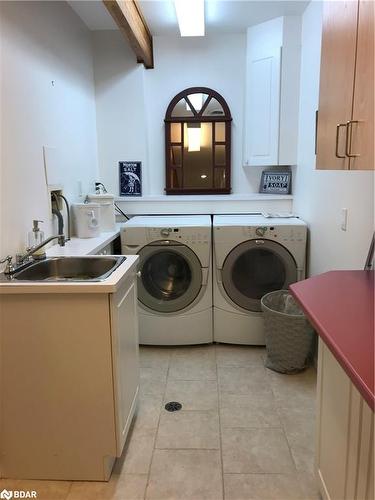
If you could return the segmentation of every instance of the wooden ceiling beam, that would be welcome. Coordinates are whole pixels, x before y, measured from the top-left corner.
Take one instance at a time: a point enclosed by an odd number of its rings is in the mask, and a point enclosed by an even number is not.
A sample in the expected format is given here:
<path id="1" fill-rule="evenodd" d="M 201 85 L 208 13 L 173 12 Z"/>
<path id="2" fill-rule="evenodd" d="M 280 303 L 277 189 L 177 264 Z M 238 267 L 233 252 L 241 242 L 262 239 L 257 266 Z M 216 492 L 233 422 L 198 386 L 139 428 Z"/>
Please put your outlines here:
<path id="1" fill-rule="evenodd" d="M 122 33 L 130 43 L 139 63 L 143 63 L 148 70 L 154 68 L 153 54 L 152 37 L 147 25 L 135 0 L 102 0 L 105 6 L 113 18 Z"/>

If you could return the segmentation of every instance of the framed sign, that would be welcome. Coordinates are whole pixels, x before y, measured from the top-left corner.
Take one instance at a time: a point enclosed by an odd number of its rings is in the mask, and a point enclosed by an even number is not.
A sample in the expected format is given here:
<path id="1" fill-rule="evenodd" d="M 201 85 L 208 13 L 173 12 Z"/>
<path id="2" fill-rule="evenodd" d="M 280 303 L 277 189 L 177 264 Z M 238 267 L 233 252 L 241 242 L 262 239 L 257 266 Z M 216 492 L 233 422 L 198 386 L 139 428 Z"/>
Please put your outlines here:
<path id="1" fill-rule="evenodd" d="M 259 192 L 261 193 L 278 194 L 290 194 L 291 188 L 291 171 L 280 171 L 264 170 L 262 174 Z"/>
<path id="2" fill-rule="evenodd" d="M 120 196 L 142 196 L 142 188 L 141 165 L 141 161 L 119 161 L 119 176 Z"/>

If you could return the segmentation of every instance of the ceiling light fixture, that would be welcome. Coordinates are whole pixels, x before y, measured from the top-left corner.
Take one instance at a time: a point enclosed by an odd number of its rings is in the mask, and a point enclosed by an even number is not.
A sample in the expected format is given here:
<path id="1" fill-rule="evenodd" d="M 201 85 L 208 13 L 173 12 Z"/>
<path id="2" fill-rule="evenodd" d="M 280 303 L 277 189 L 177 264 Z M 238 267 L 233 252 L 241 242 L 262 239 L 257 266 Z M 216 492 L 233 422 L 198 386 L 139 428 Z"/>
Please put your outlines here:
<path id="1" fill-rule="evenodd" d="M 174 0 L 175 8 L 181 36 L 183 37 L 188 36 L 205 36 L 204 13 L 204 0 Z"/>

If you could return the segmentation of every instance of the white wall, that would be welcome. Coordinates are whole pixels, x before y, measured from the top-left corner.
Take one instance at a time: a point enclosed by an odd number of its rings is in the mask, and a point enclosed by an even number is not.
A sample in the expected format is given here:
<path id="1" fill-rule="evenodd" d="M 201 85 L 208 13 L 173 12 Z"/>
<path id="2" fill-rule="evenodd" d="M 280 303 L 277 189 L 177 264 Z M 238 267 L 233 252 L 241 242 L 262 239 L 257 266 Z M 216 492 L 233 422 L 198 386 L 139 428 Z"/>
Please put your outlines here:
<path id="1" fill-rule="evenodd" d="M 100 179 L 111 193 L 119 195 L 119 184 L 118 161 L 137 160 L 142 161 L 144 178 L 143 187 L 144 193 L 148 192 L 147 177 L 148 160 L 147 153 L 146 120 L 144 102 L 144 68 L 142 64 L 137 64 L 136 59 L 130 45 L 126 43 L 121 33 L 117 31 L 97 31 L 93 34 L 95 82 L 97 117 L 98 151 Z"/>
<path id="2" fill-rule="evenodd" d="M 300 104 L 298 165 L 295 172 L 294 195 L 294 209 L 310 226 L 310 274 L 314 275 L 332 269 L 361 269 L 364 265 L 374 226 L 374 172 L 323 171 L 315 169 L 314 139 L 315 135 L 315 112 L 318 107 L 322 8 L 321 2 L 310 2 L 303 16 Z M 348 226 L 346 232 L 340 229 L 342 207 L 348 209 Z"/>
<path id="3" fill-rule="evenodd" d="M 91 190 L 92 183 L 97 175 L 97 154 L 92 50 L 90 33 L 66 2 L 0 2 L 1 26 L 1 206 L 0 256 L 25 249 L 25 234 L 32 226 L 32 218 L 45 220 L 44 228 L 47 235 L 54 231 L 48 209 L 48 197 L 44 174 L 43 145 L 57 148 L 62 167 L 61 180 L 63 190 L 70 202 L 78 201 L 78 179 L 82 182 L 83 192 Z"/>
<path id="4" fill-rule="evenodd" d="M 220 93 L 228 103 L 232 114 L 232 193 L 243 193 L 257 191 L 259 186 L 251 186 L 242 166 L 242 139 L 245 81 L 246 34 L 211 36 L 200 38 L 165 37 L 159 36 L 154 38 L 155 69 L 145 73 L 145 91 L 149 136 L 150 167 L 148 170 L 151 189 L 150 194 L 163 194 L 165 185 L 164 119 L 167 106 L 173 97 L 183 89 L 195 86 L 203 86 L 212 88 Z"/>
<path id="5" fill-rule="evenodd" d="M 255 169 L 246 173 L 242 166 L 242 139 L 245 81 L 246 34 L 224 35 L 218 37 L 188 38 L 156 36 L 153 40 L 154 46 L 155 70 L 145 70 L 136 63 L 134 56 L 123 40 L 121 34 L 113 31 L 94 32 L 96 98 L 97 102 L 97 118 L 99 165 L 101 179 L 114 193 L 118 195 L 118 160 L 141 160 L 143 164 L 143 195 L 164 195 L 165 179 L 164 120 L 166 109 L 171 99 L 180 91 L 190 86 L 206 86 L 217 90 L 228 101 L 233 117 L 232 130 L 232 193 L 243 193 L 258 192 L 260 169 Z"/>

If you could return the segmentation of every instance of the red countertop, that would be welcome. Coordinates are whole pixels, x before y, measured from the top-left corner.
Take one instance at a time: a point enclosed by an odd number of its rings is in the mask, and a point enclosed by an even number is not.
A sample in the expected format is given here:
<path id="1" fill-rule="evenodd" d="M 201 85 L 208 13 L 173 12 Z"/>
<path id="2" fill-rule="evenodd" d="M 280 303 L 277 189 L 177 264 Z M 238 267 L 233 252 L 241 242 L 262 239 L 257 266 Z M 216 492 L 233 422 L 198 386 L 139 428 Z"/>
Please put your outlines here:
<path id="1" fill-rule="evenodd" d="M 291 285 L 290 289 L 319 335 L 323 340 L 369 405 L 374 411 L 374 271 L 331 271 Z"/>

